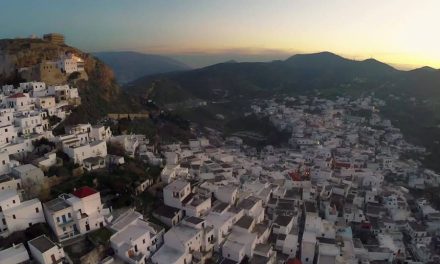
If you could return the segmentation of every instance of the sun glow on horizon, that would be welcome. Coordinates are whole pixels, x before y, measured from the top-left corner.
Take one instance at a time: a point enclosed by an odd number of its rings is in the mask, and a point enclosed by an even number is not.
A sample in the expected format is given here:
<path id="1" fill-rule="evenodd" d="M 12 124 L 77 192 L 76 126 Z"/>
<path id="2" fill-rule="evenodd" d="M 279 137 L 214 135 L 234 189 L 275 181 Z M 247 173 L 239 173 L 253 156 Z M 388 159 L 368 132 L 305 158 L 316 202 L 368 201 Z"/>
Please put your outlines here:
<path id="1" fill-rule="evenodd" d="M 264 56 L 278 58 L 287 57 L 294 54 L 327 51 L 352 59 L 374 58 L 387 63 L 412 67 L 429 66 L 440 69 L 440 34 L 437 34 L 440 23 L 440 1 L 436 0 L 372 0 L 368 1 L 358 0 L 312 0 L 252 0 L 201 1 L 195 0 L 171 0 L 167 1 L 135 0 L 128 3 L 116 0 L 76 1 L 60 1 L 56 3 L 49 0 L 34 1 L 16 0 L 3 3 L 0 9 L 0 23 L 7 26 L 0 33 L 1 38 L 24 36 L 35 34 L 40 35 L 47 32 L 60 32 L 66 35 L 68 43 L 87 51 L 129 50 L 155 53 L 188 55 L 192 53 L 214 55 L 219 53 Z M 18 20 L 14 17 L 19 13 L 22 19 Z"/>

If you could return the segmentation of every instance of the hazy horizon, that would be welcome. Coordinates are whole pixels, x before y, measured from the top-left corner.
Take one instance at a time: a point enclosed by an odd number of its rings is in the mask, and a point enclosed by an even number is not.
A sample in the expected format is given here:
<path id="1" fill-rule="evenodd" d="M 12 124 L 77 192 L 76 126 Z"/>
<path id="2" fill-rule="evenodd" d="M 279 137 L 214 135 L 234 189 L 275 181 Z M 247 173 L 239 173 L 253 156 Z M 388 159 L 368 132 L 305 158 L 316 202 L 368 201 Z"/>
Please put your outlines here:
<path id="1" fill-rule="evenodd" d="M 360 60 L 372 57 L 392 65 L 403 65 L 407 68 L 417 68 L 423 66 L 440 68 L 440 35 L 435 33 L 440 22 L 440 17 L 437 13 L 440 8 L 440 1 L 432 0 L 412 1 L 408 0 L 370 1 L 352 0 L 318 1 L 296 0 L 275 0 L 270 2 L 263 0 L 245 1 L 203 1 L 191 0 L 147 1 L 135 0 L 127 2 L 114 0 L 78 1 L 61 0 L 56 2 L 48 0 L 34 1 L 16 0 L 2 3 L 0 7 L 0 23 L 7 26 L 0 33 L 0 38 L 26 37 L 32 34 L 41 35 L 48 32 L 59 32 L 65 34 L 67 43 L 88 52 L 125 50 L 164 55 L 179 58 L 184 62 L 197 67 L 232 59 L 241 60 L 240 57 L 251 61 L 263 58 L 268 60 L 284 58 L 297 53 L 310 53 L 322 51 L 329 51 L 346 57 Z M 231 58 L 230 55 L 235 55 L 240 58 Z M 20 20 L 15 16 L 20 13 Z"/>
<path id="2" fill-rule="evenodd" d="M 194 69 L 206 67 L 208 66 L 233 60 L 237 62 L 269 62 L 277 60 L 285 60 L 294 55 L 301 54 L 306 54 L 324 52 L 331 52 L 326 50 L 311 52 L 297 52 L 291 53 L 274 51 L 265 53 L 249 53 L 229 52 L 221 53 L 217 52 L 213 53 L 203 52 L 189 52 L 180 54 L 170 53 L 155 53 L 131 50 L 108 50 L 106 51 L 94 51 L 90 53 L 107 52 L 136 52 L 148 55 L 156 55 L 165 56 L 181 62 Z M 374 58 L 395 68 L 401 70 L 411 70 L 427 66 L 427 65 L 396 64 L 384 61 Z M 347 59 L 362 61 L 373 57 L 348 56 L 332 52 L 333 53 Z"/>

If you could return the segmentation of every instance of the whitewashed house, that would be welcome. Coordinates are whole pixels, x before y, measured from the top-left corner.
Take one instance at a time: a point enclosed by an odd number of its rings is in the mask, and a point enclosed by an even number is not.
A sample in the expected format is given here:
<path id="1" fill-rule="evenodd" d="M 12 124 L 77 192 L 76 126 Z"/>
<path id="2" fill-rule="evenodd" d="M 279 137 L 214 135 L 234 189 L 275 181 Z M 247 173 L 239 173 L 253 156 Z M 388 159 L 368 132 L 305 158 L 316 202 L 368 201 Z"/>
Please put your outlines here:
<path id="1" fill-rule="evenodd" d="M 214 238 L 213 229 L 207 226 L 205 221 L 203 219 L 195 217 L 188 217 L 165 233 L 164 238 L 164 244 L 152 257 L 152 262 L 156 264 L 180 264 L 191 263 L 192 260 L 199 261 L 203 261 L 212 256 L 212 251 L 214 244 Z"/>
<path id="2" fill-rule="evenodd" d="M 225 203 L 218 203 L 213 206 L 211 212 L 205 217 L 207 225 L 213 227 L 214 231 L 215 245 L 215 250 L 219 250 L 223 242 L 224 242 L 231 231 L 233 226 L 239 218 L 240 219 L 245 211 L 241 210 L 237 213 L 231 210 L 229 205 Z"/>
<path id="3" fill-rule="evenodd" d="M 63 194 L 56 198 L 44 204 L 44 212 L 47 222 L 53 231 L 57 236 L 59 240 L 63 240 L 98 229 L 107 225 L 112 219 L 109 209 L 103 207 L 101 202 L 100 193 L 89 187 L 85 186 L 76 190 L 71 194 Z"/>
<path id="4" fill-rule="evenodd" d="M 65 258 L 65 254 L 63 248 L 53 242 L 45 235 L 40 236 L 35 238 L 29 241 L 28 242 L 30 252 L 33 258 L 37 263 L 42 264 L 46 264 L 61 263 Z"/>
<path id="5" fill-rule="evenodd" d="M 185 198 L 191 194 L 191 188 L 190 183 L 185 181 L 179 180 L 175 180 L 169 184 L 163 189 L 164 203 L 169 206 L 176 208 L 183 209 L 184 205 L 183 202 Z"/>
<path id="6" fill-rule="evenodd" d="M 317 241 L 316 238 L 316 234 L 311 232 L 306 231 L 303 235 L 301 249 L 301 262 L 305 264 L 308 264 L 313 263 L 315 254 L 315 250 Z"/>
<path id="7" fill-rule="evenodd" d="M 0 150 L 0 175 L 2 175 L 6 174 L 10 172 L 10 162 L 9 155 L 8 151 L 4 150 Z"/>
<path id="8" fill-rule="evenodd" d="M 96 140 L 90 143 L 82 144 L 77 144 L 73 146 L 63 146 L 63 152 L 65 153 L 72 159 L 74 163 L 82 165 L 85 159 L 92 158 L 105 158 L 107 155 L 107 146 L 105 141 Z"/>
<path id="9" fill-rule="evenodd" d="M 161 227 L 142 219 L 142 215 L 136 212 L 129 212 L 128 214 L 117 220 L 116 219 L 112 227 L 118 229 L 116 233 L 111 236 L 110 243 L 117 256 L 127 263 L 138 264 L 145 264 L 154 252 L 156 252 L 163 242 L 164 229 Z"/>
<path id="10" fill-rule="evenodd" d="M 21 242 L 20 244 L 14 245 L 8 248 L 4 249 L 0 251 L 0 263 L 5 264 L 9 264 L 26 263 L 30 260 L 28 252 L 25 247 Z"/>
<path id="11" fill-rule="evenodd" d="M 16 190 L 7 190 L 3 191 L 0 191 L 0 236 L 6 236 L 16 231 L 20 231 L 26 229 L 34 224 L 41 223 L 45 222 L 41 203 L 38 199 L 34 199 L 26 201 L 22 201 L 19 195 Z"/>

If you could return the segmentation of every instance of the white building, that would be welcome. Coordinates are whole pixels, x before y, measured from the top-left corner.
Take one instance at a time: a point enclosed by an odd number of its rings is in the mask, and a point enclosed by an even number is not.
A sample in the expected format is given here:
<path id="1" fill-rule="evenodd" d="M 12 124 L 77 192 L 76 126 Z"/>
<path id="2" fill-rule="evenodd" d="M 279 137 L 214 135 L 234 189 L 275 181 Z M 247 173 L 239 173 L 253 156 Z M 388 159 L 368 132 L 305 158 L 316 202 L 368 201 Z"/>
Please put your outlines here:
<path id="1" fill-rule="evenodd" d="M 40 264 L 46 264 L 61 263 L 65 258 L 65 254 L 63 248 L 53 242 L 47 237 L 44 235 L 35 238 L 29 241 L 28 242 L 30 252 L 34 260 L 35 260 Z"/>
<path id="2" fill-rule="evenodd" d="M 17 137 L 18 137 L 16 128 L 11 124 L 0 125 L 0 146 L 4 146 L 4 145 L 13 143 Z"/>
<path id="3" fill-rule="evenodd" d="M 118 136 L 114 136 L 110 138 L 110 142 L 112 143 L 116 143 L 121 145 L 125 151 L 130 157 L 134 157 L 135 154 L 140 144 L 146 142 L 147 139 L 146 139 L 144 135 L 120 135 Z"/>
<path id="4" fill-rule="evenodd" d="M 8 174 L 6 174 L 0 176 L 0 193 L 1 191 L 12 190 L 17 190 L 21 189 L 21 179 L 12 175 Z"/>
<path id="5" fill-rule="evenodd" d="M 257 244 L 257 234 L 248 232 L 248 231 L 241 228 L 234 228 L 230 235 L 228 236 L 226 241 L 222 247 L 222 256 L 230 260 L 237 261 L 235 262 L 239 263 L 247 256 L 249 259 L 253 257 L 254 251 Z"/>
<path id="6" fill-rule="evenodd" d="M 75 72 L 84 71 L 84 61 L 79 57 L 71 53 L 70 53 L 61 57 L 56 63 L 57 67 L 63 72 L 67 74 L 69 74 Z"/>
<path id="7" fill-rule="evenodd" d="M 4 214 L 8 228 L 8 231 L 11 233 L 17 231 L 24 230 L 33 225 L 39 223 L 44 223 L 45 219 L 44 217 L 41 203 L 39 199 L 34 199 L 30 200 L 24 201 L 18 205 L 10 209 L 4 210 Z"/>
<path id="8" fill-rule="evenodd" d="M 224 242 L 231 231 L 232 227 L 236 222 L 239 219 L 243 216 L 244 211 L 240 210 L 238 214 L 229 210 L 230 206 L 224 203 L 219 203 L 214 206 L 210 212 L 206 217 L 206 221 L 207 225 L 213 227 L 214 231 L 215 243 L 215 249 L 219 250 L 222 243 Z"/>
<path id="9" fill-rule="evenodd" d="M 23 188 L 28 189 L 28 191 L 34 193 L 32 194 L 37 194 L 45 183 L 47 178 L 41 169 L 31 164 L 27 164 L 23 165 L 17 166 L 12 169 L 11 174 L 21 179 L 22 185 Z"/>
<path id="10" fill-rule="evenodd" d="M 36 104 L 39 108 L 44 109 L 50 109 L 56 107 L 56 104 L 55 97 L 49 96 L 45 96 L 47 97 L 40 97 L 36 99 Z"/>
<path id="11" fill-rule="evenodd" d="M 10 96 L 6 98 L 6 106 L 10 108 L 14 108 L 17 111 L 29 110 L 31 107 L 31 100 L 28 93 L 17 93 L 15 94 Z"/>
<path id="12" fill-rule="evenodd" d="M 316 238 L 316 234 L 311 232 L 306 231 L 303 235 L 301 249 L 301 262 L 305 264 L 308 264 L 313 263 L 315 254 L 315 249 L 317 241 Z"/>
<path id="13" fill-rule="evenodd" d="M 12 245 L 11 247 L 4 249 L 0 251 L 0 263 L 5 264 L 9 264 L 26 263 L 28 262 L 30 258 L 25 246 L 21 243 L 16 245 Z"/>
<path id="14" fill-rule="evenodd" d="M 106 158 L 107 154 L 107 146 L 105 141 L 103 141 L 97 140 L 90 143 L 81 144 L 77 144 L 72 146 L 64 146 L 63 149 L 64 153 L 65 153 L 72 159 L 74 163 L 82 165 L 85 159 L 96 157 Z"/>
<path id="15" fill-rule="evenodd" d="M 59 240 L 63 240 L 98 229 L 107 225 L 112 219 L 109 209 L 103 207 L 101 202 L 100 193 L 93 189 L 86 186 L 74 191 L 72 194 L 63 194 L 59 197 L 44 204 L 44 212 L 47 222 L 57 236 Z"/>
<path id="16" fill-rule="evenodd" d="M 180 223 L 169 230 L 164 236 L 164 245 L 152 256 L 152 262 L 156 264 L 180 264 L 191 263 L 192 260 L 201 261 L 211 256 L 214 243 L 214 236 L 212 227 L 207 227 L 204 220 L 196 217 L 188 217 Z"/>
<path id="17" fill-rule="evenodd" d="M 10 172 L 10 165 L 9 154 L 8 152 L 4 150 L 0 150 L 0 175 L 2 175 Z"/>
<path id="18" fill-rule="evenodd" d="M 245 214 L 255 219 L 256 223 L 259 223 L 264 220 L 264 217 L 265 213 L 262 200 L 257 198 L 253 196 L 251 196 L 242 200 L 238 203 L 237 207 L 243 209 L 245 212 Z"/>
<path id="19" fill-rule="evenodd" d="M 101 125 L 99 126 L 92 126 L 89 136 L 91 140 L 108 141 L 112 137 L 112 133 L 110 129 L 110 127 L 106 127 Z"/>
<path id="20" fill-rule="evenodd" d="M 143 219 L 142 214 L 135 212 L 130 212 L 119 219 L 115 220 L 115 223 L 111 226 L 118 231 L 110 237 L 110 243 L 117 256 L 127 263 L 138 264 L 145 264 L 152 254 L 160 247 L 163 242 L 164 229 Z"/>
<path id="21" fill-rule="evenodd" d="M 191 188 L 190 183 L 185 181 L 179 180 L 175 180 L 169 184 L 163 189 L 164 203 L 169 206 L 176 208 L 183 209 L 184 206 L 182 202 L 191 192 Z"/>
<path id="22" fill-rule="evenodd" d="M 16 231 L 24 230 L 33 225 L 39 223 L 44 223 L 45 220 L 40 200 L 36 199 L 29 200 L 25 201 L 21 201 L 19 196 L 16 190 L 9 190 L 0 192 L 0 209 L 1 207 L 0 216 L 1 221 L 0 225 L 1 231 L 0 230 L 2 236 L 6 236 Z"/>
<path id="23" fill-rule="evenodd" d="M 14 123 L 18 130 L 18 132 L 20 132 L 24 134 L 33 134 L 31 133 L 41 134 L 48 128 L 43 122 L 41 115 L 37 112 L 30 112 L 32 113 L 28 113 L 16 116 L 14 120 Z"/>

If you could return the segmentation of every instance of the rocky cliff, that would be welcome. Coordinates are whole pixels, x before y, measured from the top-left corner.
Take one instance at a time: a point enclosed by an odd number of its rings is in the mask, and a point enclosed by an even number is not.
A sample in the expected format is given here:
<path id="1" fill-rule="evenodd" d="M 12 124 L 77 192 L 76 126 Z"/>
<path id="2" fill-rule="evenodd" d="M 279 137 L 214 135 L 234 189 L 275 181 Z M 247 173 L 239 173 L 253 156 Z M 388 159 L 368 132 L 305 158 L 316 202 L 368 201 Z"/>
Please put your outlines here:
<path id="1" fill-rule="evenodd" d="M 123 92 L 117 84 L 112 70 L 102 62 L 91 55 L 73 47 L 63 44 L 56 44 L 40 39 L 4 39 L 0 41 L 0 85 L 7 84 L 17 84 L 24 81 L 22 74 L 19 73 L 20 69 L 37 65 L 45 61 L 53 61 L 59 58 L 60 55 L 70 52 L 82 58 L 85 63 L 85 71 L 87 78 L 69 78 L 69 76 L 51 78 L 46 80 L 42 79 L 50 84 L 61 82 L 67 82 L 79 88 L 79 92 L 82 99 L 82 105 L 76 109 L 74 113 L 66 120 L 66 123 L 95 121 L 109 112 L 122 112 L 120 113 L 139 111 L 139 106 L 136 101 Z"/>

